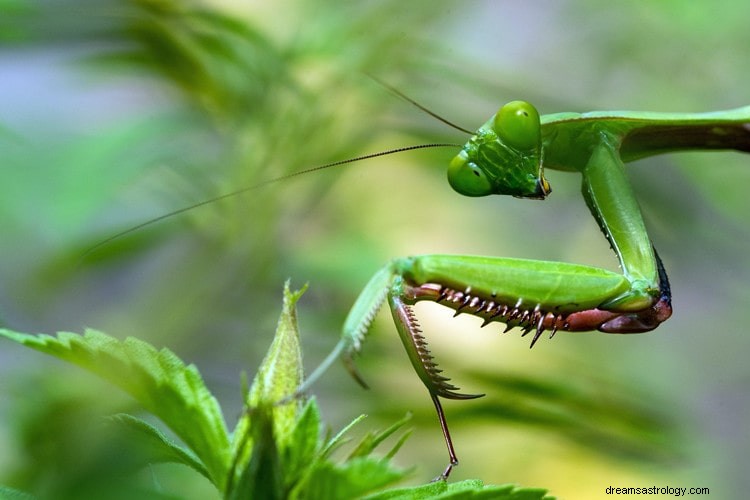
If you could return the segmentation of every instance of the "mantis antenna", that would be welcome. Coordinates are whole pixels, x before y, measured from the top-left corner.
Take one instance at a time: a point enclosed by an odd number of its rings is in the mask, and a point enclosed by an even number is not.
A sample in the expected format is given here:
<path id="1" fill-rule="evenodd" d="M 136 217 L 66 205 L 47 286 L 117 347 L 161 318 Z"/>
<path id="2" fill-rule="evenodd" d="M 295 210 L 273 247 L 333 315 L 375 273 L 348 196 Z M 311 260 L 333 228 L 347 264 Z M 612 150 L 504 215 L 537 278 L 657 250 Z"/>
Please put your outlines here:
<path id="1" fill-rule="evenodd" d="M 462 147 L 458 144 L 448 143 L 428 143 L 401 147 L 363 155 L 343 160 L 339 160 L 270 179 L 204 200 L 163 214 L 121 231 L 97 243 L 88 249 L 80 256 L 79 263 L 87 257 L 102 247 L 125 236 L 169 218 L 218 201 L 236 196 L 279 182 L 302 175 L 326 169 L 384 156 L 391 155 L 414 150 L 445 147 L 457 148 Z M 471 131 L 457 125 L 427 108 L 386 83 L 368 74 L 367 76 L 394 95 L 411 104 L 441 122 L 459 131 L 472 135 Z"/>
<path id="2" fill-rule="evenodd" d="M 470 135 L 474 135 L 474 132 L 460 126 L 450 121 L 427 108 L 406 95 L 394 87 L 367 73 L 368 77 L 378 84 L 399 98 L 411 104 L 420 110 L 441 122 L 455 129 Z"/>
<path id="3" fill-rule="evenodd" d="M 236 196 L 279 182 L 299 176 L 326 169 L 384 156 L 415 150 L 445 147 L 457 148 L 461 145 L 450 143 L 428 143 L 401 147 L 328 163 L 270 179 L 204 200 L 166 213 L 121 231 L 101 241 L 86 250 L 80 257 L 80 262 L 102 247 L 125 236 L 169 218 L 218 201 Z"/>

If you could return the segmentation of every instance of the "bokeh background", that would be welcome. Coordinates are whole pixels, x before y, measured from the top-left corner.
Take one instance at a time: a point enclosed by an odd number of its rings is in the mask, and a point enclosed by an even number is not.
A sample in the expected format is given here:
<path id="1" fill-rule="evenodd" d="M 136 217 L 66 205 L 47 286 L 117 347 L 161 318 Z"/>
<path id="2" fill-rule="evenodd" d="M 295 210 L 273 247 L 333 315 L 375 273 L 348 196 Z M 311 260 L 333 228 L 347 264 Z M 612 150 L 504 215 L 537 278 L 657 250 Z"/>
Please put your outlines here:
<path id="1" fill-rule="evenodd" d="M 315 165 L 388 148 L 433 141 L 462 143 L 466 138 L 395 97 L 365 75 L 374 75 L 464 127 L 475 129 L 505 101 L 523 98 L 543 112 L 626 109 L 695 112 L 749 105 L 750 4 L 745 1 L 688 2 L 510 1 L 442 2 L 282 0 L 276 1 L 79 0 L 28 2 L 2 0 L 0 12 L 0 322 L 18 331 L 49 333 L 93 327 L 120 338 L 135 336 L 171 349 L 198 366 L 233 426 L 240 411 L 240 371 L 253 374 L 272 337 L 284 279 L 311 284 L 299 307 L 308 371 L 333 347 L 346 312 L 369 277 L 391 257 L 423 253 L 486 254 L 578 262 L 616 269 L 616 262 L 583 203 L 575 174 L 548 172 L 554 195 L 543 203 L 511 199 L 463 199 L 450 191 L 443 170 L 455 151 L 447 149 L 407 153 L 303 176 L 191 211 L 86 252 L 93 245 L 127 227 L 206 198 Z M 708 487 L 715 498 L 742 498 L 748 488 L 750 341 L 747 331 L 750 227 L 747 219 L 750 156 L 729 152 L 674 154 L 641 161 L 628 168 L 652 236 L 667 268 L 674 292 L 675 316 L 654 332 L 645 335 L 561 334 L 528 350 L 529 338 L 462 317 L 434 305 L 417 308 L 439 363 L 464 391 L 488 393 L 483 400 L 445 403 L 461 463 L 453 477 L 544 487 L 564 499 L 604 498 L 607 486 Z M 87 428 L 102 413 L 139 410 L 125 397 L 77 369 L 5 341 L 0 344 L 0 483 L 38 493 L 70 491 L 102 467 L 88 455 Z M 430 401 L 403 353 L 388 313 L 380 314 L 359 365 L 373 389 L 365 393 L 336 365 L 314 388 L 328 423 L 336 430 L 361 413 L 371 415 L 362 429 L 387 426 L 406 412 L 414 413 L 414 433 L 397 457 L 403 467 L 416 466 L 411 483 L 429 481 L 447 461 Z M 156 466 L 143 481 L 186 499 L 215 496 L 206 481 L 177 466 Z"/>

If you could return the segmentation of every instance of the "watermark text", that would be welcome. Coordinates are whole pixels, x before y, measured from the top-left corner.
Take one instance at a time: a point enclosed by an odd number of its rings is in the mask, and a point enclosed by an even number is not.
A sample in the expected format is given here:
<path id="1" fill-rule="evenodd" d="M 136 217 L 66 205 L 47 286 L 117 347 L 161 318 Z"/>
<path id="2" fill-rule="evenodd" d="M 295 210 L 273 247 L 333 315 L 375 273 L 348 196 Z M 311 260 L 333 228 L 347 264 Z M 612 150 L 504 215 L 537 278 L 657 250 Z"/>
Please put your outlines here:
<path id="1" fill-rule="evenodd" d="M 634 487 L 618 487 L 610 486 L 605 489 L 606 495 L 669 495 L 677 497 L 681 497 L 695 495 L 709 495 L 709 488 L 705 487 L 689 487 L 654 486 Z"/>

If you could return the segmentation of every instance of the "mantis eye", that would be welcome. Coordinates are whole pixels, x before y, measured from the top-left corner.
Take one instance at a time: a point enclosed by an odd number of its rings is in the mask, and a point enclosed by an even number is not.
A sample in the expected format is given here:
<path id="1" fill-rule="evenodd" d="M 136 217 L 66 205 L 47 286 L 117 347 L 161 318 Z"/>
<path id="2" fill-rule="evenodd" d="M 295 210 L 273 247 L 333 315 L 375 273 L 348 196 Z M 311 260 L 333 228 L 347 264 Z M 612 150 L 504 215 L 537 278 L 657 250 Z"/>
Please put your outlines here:
<path id="1" fill-rule="evenodd" d="M 540 142 L 540 118 L 538 112 L 533 105 L 524 101 L 513 101 L 504 105 L 495 115 L 493 127 L 499 138 L 509 146 L 513 147 L 520 150 L 528 150 L 536 148 Z"/>
<path id="2" fill-rule="evenodd" d="M 450 184 L 454 190 L 463 195 L 472 197 L 485 196 L 493 193 L 492 184 L 480 167 L 474 163 L 468 161 L 463 150 L 451 162 L 448 168 L 448 179 Z"/>

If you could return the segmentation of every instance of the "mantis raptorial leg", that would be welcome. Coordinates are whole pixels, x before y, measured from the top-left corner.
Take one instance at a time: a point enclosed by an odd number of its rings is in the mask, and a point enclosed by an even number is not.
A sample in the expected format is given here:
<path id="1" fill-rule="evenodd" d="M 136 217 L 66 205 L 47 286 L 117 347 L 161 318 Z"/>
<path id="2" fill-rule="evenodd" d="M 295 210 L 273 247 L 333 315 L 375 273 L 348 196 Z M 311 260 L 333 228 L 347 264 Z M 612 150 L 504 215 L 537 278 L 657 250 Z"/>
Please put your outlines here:
<path id="1" fill-rule="evenodd" d="M 618 259 L 623 273 L 578 264 L 497 257 L 450 255 L 424 255 L 393 259 L 376 273 L 362 291 L 344 322 L 341 340 L 318 368 L 311 374 L 299 392 L 306 390 L 337 358 L 342 358 L 351 374 L 365 386 L 352 361 L 361 349 L 373 318 L 387 300 L 397 330 L 414 369 L 432 397 L 449 453 L 449 463 L 438 478 L 445 479 L 458 462 L 440 399 L 469 399 L 481 396 L 461 393 L 440 374 L 412 308 L 419 301 L 431 301 L 484 319 L 483 326 L 495 321 L 523 329 L 523 336 L 533 331 L 531 346 L 548 330 L 551 338 L 557 331 L 600 331 L 608 333 L 637 333 L 651 331 L 672 315 L 670 288 L 667 275 L 646 231 L 637 201 L 625 174 L 624 163 L 657 154 L 676 151 L 733 149 L 750 153 L 750 106 L 728 111 L 697 114 L 678 114 L 635 112 L 559 113 L 540 117 L 535 107 L 524 101 L 514 101 L 505 105 L 474 133 L 448 166 L 448 182 L 457 193 L 475 198 L 494 194 L 542 200 L 552 192 L 544 174 L 544 168 L 581 173 L 583 197 Z M 100 243 L 97 247 L 147 225 L 219 199 L 240 194 L 279 179 L 275 179 L 165 214 L 122 232 Z M 413 149 L 452 146 L 445 144 L 428 144 L 396 149 L 336 162 L 300 172 L 306 172 Z M 437 117 L 455 128 L 465 130 Z"/>

